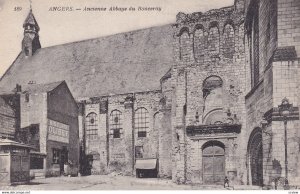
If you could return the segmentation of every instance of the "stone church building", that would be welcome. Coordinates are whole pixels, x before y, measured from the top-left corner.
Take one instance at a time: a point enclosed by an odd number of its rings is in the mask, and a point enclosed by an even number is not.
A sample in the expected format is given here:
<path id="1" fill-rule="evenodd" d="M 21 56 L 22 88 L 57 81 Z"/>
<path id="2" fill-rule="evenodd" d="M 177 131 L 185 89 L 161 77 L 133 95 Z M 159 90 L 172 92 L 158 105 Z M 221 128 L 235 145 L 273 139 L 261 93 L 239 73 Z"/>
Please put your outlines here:
<path id="1" fill-rule="evenodd" d="M 298 0 L 235 0 L 232 6 L 211 10 L 204 13 L 199 12 L 188 14 L 179 12 L 176 17 L 177 23 L 66 44 L 42 48 L 39 39 L 39 26 L 31 10 L 24 24 L 24 38 L 22 42 L 22 50 L 16 59 L 0 80 L 0 88 L 13 89 L 16 84 L 44 84 L 65 80 L 79 107 L 79 135 L 83 151 L 90 159 L 91 174 L 106 174 L 114 172 L 141 177 L 151 174 L 160 177 L 170 178 L 178 183 L 223 184 L 226 175 L 232 185 L 271 185 L 288 177 L 289 185 L 300 185 L 300 127 L 299 116 L 300 94 L 300 65 L 299 61 L 300 47 L 300 4 Z M 282 114 L 280 105 L 285 97 L 290 101 L 283 101 L 290 106 L 287 116 Z M 287 128 L 287 139 L 283 137 Z"/>

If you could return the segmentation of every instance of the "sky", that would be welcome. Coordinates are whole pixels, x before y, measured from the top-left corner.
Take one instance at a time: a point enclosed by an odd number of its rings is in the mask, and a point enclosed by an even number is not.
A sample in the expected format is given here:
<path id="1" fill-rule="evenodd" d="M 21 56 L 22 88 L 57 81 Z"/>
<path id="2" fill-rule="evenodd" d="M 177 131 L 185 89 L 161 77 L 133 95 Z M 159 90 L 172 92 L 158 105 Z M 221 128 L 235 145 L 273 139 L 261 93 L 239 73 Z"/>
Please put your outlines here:
<path id="1" fill-rule="evenodd" d="M 176 14 L 179 12 L 189 13 L 198 12 L 204 12 L 211 9 L 215 9 L 232 5 L 234 0 L 31 0 L 33 13 L 39 25 L 40 29 L 39 35 L 42 48 L 61 44 L 125 32 L 149 27 L 162 25 L 176 22 Z M 0 0 L 0 77 L 13 62 L 21 50 L 21 44 L 23 36 L 23 23 L 30 10 L 30 0 Z M 162 11 L 138 11 L 137 7 L 160 7 Z M 51 11 L 54 7 L 72 7 L 73 11 Z M 83 11 L 85 7 L 92 8 L 90 7 L 106 8 L 106 11 Z M 127 11 L 107 11 L 111 7 L 127 8 Z M 128 11 L 129 7 L 135 7 L 136 11 Z"/>

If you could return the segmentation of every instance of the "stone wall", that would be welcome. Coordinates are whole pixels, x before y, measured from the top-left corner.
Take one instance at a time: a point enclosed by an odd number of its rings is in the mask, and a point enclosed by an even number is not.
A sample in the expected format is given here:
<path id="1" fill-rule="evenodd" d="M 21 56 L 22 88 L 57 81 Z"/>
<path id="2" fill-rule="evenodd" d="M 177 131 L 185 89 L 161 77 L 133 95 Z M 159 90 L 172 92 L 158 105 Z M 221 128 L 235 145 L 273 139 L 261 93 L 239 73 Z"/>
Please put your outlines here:
<path id="1" fill-rule="evenodd" d="M 286 97 L 293 106 L 299 108 L 300 104 L 300 92 L 299 88 L 300 84 L 300 78 L 299 80 L 300 71 L 299 60 L 294 61 L 282 61 L 273 63 L 273 77 L 274 81 L 273 88 L 273 106 L 276 107 L 281 104 L 282 99 Z M 298 114 L 298 118 L 287 122 L 287 137 L 288 173 L 289 183 L 292 185 L 299 185 L 300 175 L 299 167 L 300 163 L 299 158 L 300 160 L 300 137 L 299 128 L 300 124 L 299 117 L 299 112 Z M 285 177 L 284 158 L 284 128 L 283 121 L 272 121 L 272 131 L 273 136 L 272 146 L 273 144 L 272 152 L 272 158 L 269 160 L 276 161 L 282 168 L 281 174 L 276 172 L 274 164 L 272 170 L 269 170 L 270 176 L 273 178 L 278 176 Z"/>
<path id="2" fill-rule="evenodd" d="M 244 160 L 243 155 L 237 155 L 241 151 L 246 149 L 244 143 L 244 135 L 246 128 L 245 96 L 246 88 L 246 74 L 244 50 L 244 41 L 243 4 L 237 0 L 235 6 L 228 7 L 201 13 L 185 14 L 180 12 L 177 16 L 177 22 L 175 26 L 175 33 L 174 48 L 176 65 L 173 67 L 172 72 L 173 83 L 176 89 L 174 96 L 174 101 L 173 106 L 174 112 L 172 116 L 173 134 L 174 139 L 173 144 L 173 180 L 177 182 L 203 183 L 202 176 L 202 145 L 211 140 L 217 139 L 225 145 L 225 173 L 234 181 L 240 184 L 244 182 L 245 178 L 245 167 L 242 165 Z M 187 126 L 195 125 L 199 126 L 204 125 L 215 112 L 219 111 L 221 115 L 225 115 L 229 109 L 231 114 L 236 116 L 236 120 L 242 125 L 241 135 L 233 134 L 216 134 L 213 136 L 202 135 L 201 137 L 193 137 L 187 136 L 186 131 Z M 222 83 L 219 89 L 209 91 L 205 90 L 205 81 L 212 78 L 214 81 L 221 80 Z"/>
<path id="3" fill-rule="evenodd" d="M 25 128 L 30 127 L 31 124 L 39 124 L 39 129 L 40 141 L 39 148 L 40 152 L 46 154 L 47 152 L 46 148 L 47 136 L 47 94 L 45 93 L 30 93 L 26 92 L 20 96 L 21 116 L 20 122 L 21 124 L 21 128 Z"/>
<path id="4" fill-rule="evenodd" d="M 278 47 L 293 46 L 295 46 L 297 53 L 298 57 L 300 54 L 300 27 L 299 29 L 300 23 L 300 2 L 297 0 L 276 0 L 278 3 L 278 34 Z"/>
<path id="5" fill-rule="evenodd" d="M 101 170 L 105 173 L 107 172 L 107 153 L 106 148 L 107 138 L 107 131 L 106 127 L 107 123 L 107 115 L 105 114 L 100 114 L 100 107 L 99 103 L 91 103 L 93 102 L 86 104 L 84 110 L 85 110 L 83 120 L 83 126 L 84 128 L 87 124 L 85 119 L 89 114 L 94 113 L 97 115 L 97 119 L 95 121 L 97 124 L 98 128 L 97 137 L 92 139 L 88 138 L 86 134 L 82 136 L 85 138 L 86 147 L 85 152 L 87 154 L 99 154 L 99 155 L 98 159 L 93 161 L 93 167 L 91 170 L 93 175 L 94 174 L 99 174 Z"/>
<path id="6" fill-rule="evenodd" d="M 98 118 L 97 123 L 98 135 L 96 139 L 89 139 L 86 136 L 86 154 L 96 153 L 100 153 L 100 169 L 98 164 L 93 163 L 93 170 L 95 167 L 95 173 L 102 173 L 100 174 L 115 172 L 128 175 L 135 174 L 135 169 L 136 149 L 139 149 L 139 157 L 146 158 L 158 158 L 159 176 L 164 177 L 171 177 L 171 166 L 170 168 L 171 154 L 170 150 L 171 142 L 171 138 L 170 134 L 171 124 L 169 112 L 166 108 L 166 101 L 170 102 L 171 101 L 170 97 L 166 98 L 162 98 L 162 93 L 159 91 L 150 91 L 148 92 L 142 92 L 114 95 L 103 97 L 96 97 L 84 101 L 85 107 L 85 120 L 90 113 L 96 113 Z M 136 112 L 142 109 L 145 111 L 142 115 L 147 117 L 145 127 L 146 137 L 138 137 L 138 121 Z M 112 122 L 114 122 L 114 118 L 112 117 L 113 111 L 117 111 L 120 115 L 120 138 L 113 138 Z M 165 96 L 169 96 L 170 91 L 167 85 L 164 90 L 165 92 Z M 102 107 L 107 105 L 107 109 L 103 112 L 101 112 Z M 108 104 L 101 103 L 101 101 L 106 101 Z M 85 134 L 86 132 L 86 125 L 85 127 Z"/>
<path id="7" fill-rule="evenodd" d="M 263 158 L 263 180 L 265 185 L 273 185 L 276 178 L 285 176 L 284 161 L 284 127 L 282 121 L 278 121 L 270 114 L 281 104 L 282 98 L 287 97 L 295 107 L 299 107 L 299 67 L 297 58 L 299 51 L 299 30 L 298 26 L 300 19 L 298 2 L 291 0 L 286 1 L 280 0 L 275 1 L 271 0 L 264 1 L 246 0 L 246 28 L 249 29 L 249 23 L 251 16 L 251 8 L 255 3 L 259 3 L 259 77 L 260 79 L 257 85 L 248 86 L 246 98 L 247 118 L 247 128 L 248 132 L 246 138 L 256 128 L 261 128 L 262 132 Z M 291 184 L 299 183 L 299 172 L 296 170 L 299 164 L 298 160 L 299 156 L 299 135 L 295 130 L 299 124 L 299 120 L 288 121 L 289 130 L 288 131 L 288 148 L 288 168 L 291 175 L 289 179 Z M 251 54 L 250 43 L 246 41 L 246 67 L 251 67 L 250 58 Z M 251 169 L 248 167 L 248 184 L 251 184 Z M 261 122 L 264 117 L 269 122 L 264 126 Z M 246 37 L 250 38 L 250 32 Z M 249 72 L 251 75 L 251 68 Z"/>

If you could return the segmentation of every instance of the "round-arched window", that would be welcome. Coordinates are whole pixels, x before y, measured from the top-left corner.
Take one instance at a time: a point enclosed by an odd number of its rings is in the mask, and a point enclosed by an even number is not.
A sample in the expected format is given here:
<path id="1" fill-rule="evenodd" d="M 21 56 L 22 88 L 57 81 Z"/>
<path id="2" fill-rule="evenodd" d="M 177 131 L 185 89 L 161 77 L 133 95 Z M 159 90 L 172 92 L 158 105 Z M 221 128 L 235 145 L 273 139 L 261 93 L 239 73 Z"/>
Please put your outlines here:
<path id="1" fill-rule="evenodd" d="M 138 135 L 138 137 L 145 137 L 147 136 L 147 132 L 149 127 L 149 117 L 148 110 L 145 108 L 138 108 L 135 112 L 135 130 L 137 131 Z"/>
<path id="2" fill-rule="evenodd" d="M 122 130 L 122 112 L 118 110 L 113 110 L 110 115 L 110 132 L 112 133 L 110 133 L 113 137 L 114 138 L 121 138 Z"/>
<path id="3" fill-rule="evenodd" d="M 85 121 L 86 127 L 86 135 L 87 139 L 94 140 L 96 140 L 98 135 L 98 123 L 97 114 L 93 112 L 91 113 L 89 113 L 86 117 L 86 123 Z"/>

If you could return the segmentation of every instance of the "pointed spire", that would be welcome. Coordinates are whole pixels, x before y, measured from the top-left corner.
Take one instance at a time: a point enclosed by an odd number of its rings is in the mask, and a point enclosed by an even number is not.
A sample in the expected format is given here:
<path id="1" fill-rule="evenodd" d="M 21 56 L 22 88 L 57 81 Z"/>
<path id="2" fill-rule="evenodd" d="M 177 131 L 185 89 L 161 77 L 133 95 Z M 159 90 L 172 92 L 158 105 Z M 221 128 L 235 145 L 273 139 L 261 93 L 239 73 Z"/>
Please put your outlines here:
<path id="1" fill-rule="evenodd" d="M 32 9 L 30 6 L 30 10 L 28 15 L 23 24 L 23 28 L 27 27 L 29 25 L 34 26 L 37 32 L 38 30 L 39 32 L 39 28 L 40 29 L 38 24 L 33 14 Z"/>
<path id="2" fill-rule="evenodd" d="M 22 42 L 22 50 L 25 54 L 26 57 L 33 56 L 34 52 L 42 47 L 41 46 L 39 39 L 39 31 L 40 29 L 36 20 L 33 14 L 32 9 L 31 0 L 30 1 L 30 10 L 28 15 L 25 20 L 23 24 L 24 32 L 24 36 Z"/>

